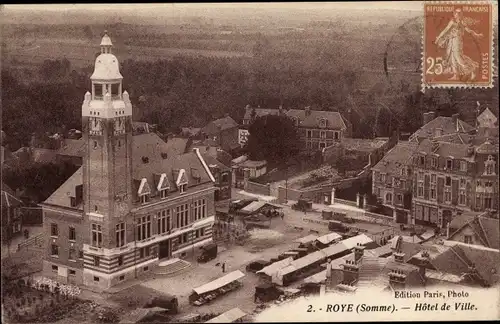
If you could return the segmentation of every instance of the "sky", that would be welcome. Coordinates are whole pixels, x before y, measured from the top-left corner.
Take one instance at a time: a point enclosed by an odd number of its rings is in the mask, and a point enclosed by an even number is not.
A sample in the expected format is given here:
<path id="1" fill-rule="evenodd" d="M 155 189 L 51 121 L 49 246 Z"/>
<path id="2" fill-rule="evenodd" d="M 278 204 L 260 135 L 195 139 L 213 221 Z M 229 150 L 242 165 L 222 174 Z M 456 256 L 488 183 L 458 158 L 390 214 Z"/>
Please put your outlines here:
<path id="1" fill-rule="evenodd" d="M 101 10 L 105 9 L 120 10 L 162 10 L 171 10 L 175 8 L 180 9 L 199 9 L 203 8 L 216 9 L 244 8 L 261 9 L 267 8 L 272 9 L 326 9 L 342 9 L 346 10 L 350 9 L 361 10 L 386 9 L 402 10 L 422 10 L 422 1 L 377 1 L 363 2 L 357 1 L 355 2 L 307 2 L 281 3 L 277 2 L 265 3 L 200 3 L 152 4 L 70 4 L 16 5 L 4 5 L 5 9 L 30 10 L 44 10 L 63 11 L 71 9 L 76 10 Z"/>

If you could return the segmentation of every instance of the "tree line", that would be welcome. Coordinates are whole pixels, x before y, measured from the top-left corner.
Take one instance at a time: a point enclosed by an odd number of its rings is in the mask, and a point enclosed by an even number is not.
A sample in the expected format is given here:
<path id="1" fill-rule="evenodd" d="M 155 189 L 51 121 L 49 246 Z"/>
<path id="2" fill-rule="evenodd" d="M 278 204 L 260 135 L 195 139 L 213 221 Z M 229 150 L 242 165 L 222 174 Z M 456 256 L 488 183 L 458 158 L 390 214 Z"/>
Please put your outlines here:
<path id="1" fill-rule="evenodd" d="M 281 105 L 285 108 L 303 109 L 306 105 L 315 109 L 339 111 L 353 123 L 353 137 L 390 136 L 394 130 L 413 131 L 420 127 L 422 111 L 439 110 L 449 115 L 456 110 L 451 102 L 437 102 L 435 98 L 420 92 L 419 86 L 410 86 L 407 82 L 362 94 L 358 93 L 361 74 L 355 70 L 338 63 L 334 52 L 318 52 L 318 60 L 309 61 L 277 52 L 266 52 L 266 41 L 255 45 L 255 51 L 260 54 L 252 58 L 177 57 L 153 62 L 128 60 L 121 62 L 121 72 L 124 77 L 124 89 L 129 92 L 135 112 L 135 119 L 158 125 L 159 132 L 170 132 L 186 126 L 199 127 L 214 119 L 228 114 L 238 121 L 243 117 L 246 104 L 256 107 L 277 108 Z M 81 127 L 81 106 L 85 92 L 91 89 L 89 77 L 93 70 L 92 66 L 79 70 L 73 69 L 67 59 L 45 61 L 38 70 L 38 77 L 32 82 L 23 82 L 7 68 L 2 70 L 3 129 L 14 147 L 26 145 L 32 133 L 55 132 L 63 126 L 67 129 Z M 394 97 L 392 101 L 378 102 L 380 97 Z"/>

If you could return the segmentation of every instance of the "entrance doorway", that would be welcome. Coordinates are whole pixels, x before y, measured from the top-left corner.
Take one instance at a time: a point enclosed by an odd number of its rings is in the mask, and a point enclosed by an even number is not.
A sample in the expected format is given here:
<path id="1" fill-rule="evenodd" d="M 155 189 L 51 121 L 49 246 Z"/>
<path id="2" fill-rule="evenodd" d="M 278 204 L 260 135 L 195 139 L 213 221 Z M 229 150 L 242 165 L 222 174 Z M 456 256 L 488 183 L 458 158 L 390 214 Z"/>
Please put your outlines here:
<path id="1" fill-rule="evenodd" d="M 159 251 L 158 256 L 159 254 L 159 259 L 168 258 L 170 257 L 170 240 L 168 239 L 159 243 Z"/>
<path id="2" fill-rule="evenodd" d="M 450 223 L 452 219 L 452 212 L 449 210 L 443 210 L 442 219 L 442 228 L 446 228 L 449 222 Z"/>

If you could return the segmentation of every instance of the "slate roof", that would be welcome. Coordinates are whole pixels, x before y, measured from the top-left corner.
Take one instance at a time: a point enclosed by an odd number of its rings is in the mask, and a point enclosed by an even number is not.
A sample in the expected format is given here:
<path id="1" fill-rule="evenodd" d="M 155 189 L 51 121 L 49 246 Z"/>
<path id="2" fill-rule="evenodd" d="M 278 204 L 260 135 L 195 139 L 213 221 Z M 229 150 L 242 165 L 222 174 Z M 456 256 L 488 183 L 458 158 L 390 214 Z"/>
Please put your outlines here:
<path id="1" fill-rule="evenodd" d="M 399 173 L 402 166 L 411 164 L 411 159 L 413 155 L 417 149 L 417 145 L 413 143 L 400 141 L 397 145 L 387 152 L 385 156 L 372 168 L 373 170 L 389 174 L 395 173 Z"/>
<path id="2" fill-rule="evenodd" d="M 212 121 L 202 128 L 202 132 L 208 135 L 216 135 L 220 132 L 229 129 L 233 128 L 238 127 L 238 123 L 237 123 L 229 116 L 225 116 L 227 117 L 222 118 Z"/>
<path id="3" fill-rule="evenodd" d="M 451 240 L 467 226 L 469 226 L 480 239 L 484 246 L 495 249 L 500 249 L 500 233 L 499 220 L 494 218 L 477 216 L 474 216 L 466 221 L 450 235 L 449 240 Z"/>
<path id="4" fill-rule="evenodd" d="M 413 134 L 411 138 L 429 138 L 433 137 L 437 128 L 442 128 L 442 134 L 444 135 L 456 133 L 467 133 L 473 130 L 474 128 L 462 120 L 458 119 L 455 122 L 452 117 L 439 116 L 424 125 Z"/>
<path id="5" fill-rule="evenodd" d="M 373 139 L 351 138 L 343 138 L 342 140 L 342 144 L 347 150 L 351 150 L 371 152 L 381 147 L 386 143 L 387 143 L 387 139 Z"/>
<path id="6" fill-rule="evenodd" d="M 331 129 L 346 130 L 347 128 L 345 121 L 341 114 L 339 112 L 327 111 L 311 110 L 308 115 L 305 110 L 293 109 L 288 110 L 282 110 L 283 114 L 289 117 L 299 119 L 299 126 L 302 127 L 315 128 L 319 128 L 319 123 L 322 118 L 326 119 L 327 121 L 326 129 Z M 259 117 L 267 115 L 276 115 L 280 114 L 280 109 L 271 109 L 255 108 L 256 116 Z M 244 119 L 251 119 L 251 115 L 254 108 L 246 108 L 245 113 Z"/>
<path id="7" fill-rule="evenodd" d="M 423 139 L 420 143 L 417 150 L 419 152 L 423 152 L 427 154 L 436 154 L 440 156 L 447 157 L 452 157 L 455 159 L 464 159 L 468 160 L 471 158 L 468 153 L 469 144 L 459 144 L 443 142 L 438 142 L 438 147 L 433 147 L 432 141 L 428 139 Z"/>
<path id="8" fill-rule="evenodd" d="M 498 262 L 500 255 L 500 251 L 499 250 L 463 244 L 457 243 L 442 253 L 431 258 L 431 266 L 443 273 L 447 273 L 462 276 L 470 271 L 470 267 L 474 266 L 478 272 L 480 278 L 484 280 L 491 285 L 498 282 L 498 274 L 500 271 L 500 263 Z"/>
<path id="9" fill-rule="evenodd" d="M 85 143 L 83 139 L 65 139 L 63 145 L 57 152 L 58 155 L 71 156 L 75 156 L 82 157 L 85 153 Z"/>
<path id="10" fill-rule="evenodd" d="M 156 183 L 162 173 L 166 173 L 167 178 L 171 186 L 170 191 L 176 191 L 175 181 L 179 170 L 185 169 L 188 180 L 188 188 L 194 186 L 205 183 L 212 182 L 203 165 L 196 154 L 192 152 L 181 154 L 172 154 L 172 146 L 165 142 L 154 133 L 146 133 L 133 136 L 132 161 L 133 178 L 137 188 L 132 189 L 137 191 L 141 179 L 146 178 L 148 183 L 154 194 L 156 189 Z M 45 203 L 55 205 L 66 207 L 71 207 L 68 192 L 72 193 L 74 198 L 75 187 L 83 183 L 82 172 L 82 168 L 79 168 L 75 173 L 45 201 Z"/>

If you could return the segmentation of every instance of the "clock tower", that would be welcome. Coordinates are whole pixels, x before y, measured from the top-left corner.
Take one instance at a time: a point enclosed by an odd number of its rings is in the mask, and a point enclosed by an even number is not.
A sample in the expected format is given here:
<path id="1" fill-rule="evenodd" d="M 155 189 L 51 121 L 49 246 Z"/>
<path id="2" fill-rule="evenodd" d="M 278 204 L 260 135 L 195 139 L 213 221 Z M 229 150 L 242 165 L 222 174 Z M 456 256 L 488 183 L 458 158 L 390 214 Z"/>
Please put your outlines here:
<path id="1" fill-rule="evenodd" d="M 118 59 L 111 53 L 112 43 L 110 37 L 105 33 L 101 42 L 101 54 L 95 59 L 95 68 L 91 78 L 92 90 L 85 94 L 82 110 L 82 127 L 85 144 L 85 154 L 83 158 L 83 190 L 84 220 L 90 228 L 99 228 L 101 233 L 99 240 L 89 234 L 85 243 L 89 244 L 92 239 L 93 246 L 105 248 L 115 248 L 114 236 L 116 223 L 124 222 L 131 207 L 132 200 L 132 106 L 127 91 L 122 92 L 122 76 L 120 72 Z"/>

